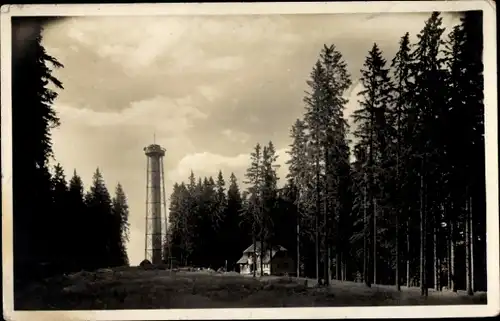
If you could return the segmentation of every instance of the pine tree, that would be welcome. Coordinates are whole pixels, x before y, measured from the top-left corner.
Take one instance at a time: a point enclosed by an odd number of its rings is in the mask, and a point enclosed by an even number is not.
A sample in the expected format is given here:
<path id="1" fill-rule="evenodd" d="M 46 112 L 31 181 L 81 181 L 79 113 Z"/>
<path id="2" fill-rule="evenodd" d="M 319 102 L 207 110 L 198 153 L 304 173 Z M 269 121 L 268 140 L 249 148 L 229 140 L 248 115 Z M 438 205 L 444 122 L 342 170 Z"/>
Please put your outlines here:
<path id="1" fill-rule="evenodd" d="M 257 240 L 261 231 L 262 213 L 262 196 L 261 194 L 263 181 L 262 168 L 262 147 L 258 142 L 251 154 L 251 163 L 245 174 L 246 181 L 244 183 L 248 185 L 248 200 L 245 205 L 245 219 L 251 227 L 251 233 L 254 251 L 253 265 L 253 275 L 255 278 L 257 268 L 256 264 L 257 260 L 256 252 L 257 246 Z"/>
<path id="2" fill-rule="evenodd" d="M 213 216 L 213 224 L 215 235 L 215 239 L 213 247 L 217 251 L 217 255 L 218 265 L 222 264 L 226 265 L 226 261 L 227 257 L 225 248 L 226 244 L 224 240 L 227 239 L 228 232 L 225 228 L 227 217 L 227 199 L 225 187 L 226 184 L 223 176 L 222 171 L 219 170 L 215 187 L 216 191 L 215 200 L 215 208 Z"/>
<path id="3" fill-rule="evenodd" d="M 377 241 L 377 224 L 380 207 L 377 203 L 381 203 L 385 198 L 385 191 L 381 188 L 384 184 L 384 172 L 387 165 L 387 147 L 388 143 L 385 138 L 388 134 L 387 117 L 388 109 L 391 102 L 391 94 L 392 86 L 388 74 L 389 70 L 385 66 L 386 62 L 377 44 L 374 44 L 363 66 L 361 79 L 364 89 L 357 94 L 363 98 L 360 102 L 360 108 L 354 111 L 353 118 L 357 128 L 354 134 L 358 141 L 358 146 L 368 151 L 367 163 L 364 167 L 366 177 L 368 205 L 371 210 L 371 224 L 373 227 L 373 254 L 372 258 L 373 276 L 373 283 L 377 283 L 378 246 Z M 365 275 L 365 280 L 369 277 Z"/>
<path id="4" fill-rule="evenodd" d="M 205 177 L 201 186 L 201 189 L 198 200 L 198 215 L 197 219 L 198 223 L 200 241 L 195 242 L 198 252 L 196 255 L 196 259 L 199 265 L 203 263 L 215 268 L 221 264 L 218 249 L 216 248 L 217 234 L 219 228 L 217 195 L 215 183 L 212 177 Z"/>
<path id="5" fill-rule="evenodd" d="M 177 231 L 179 238 L 179 259 L 181 264 L 185 266 L 187 265 L 193 252 L 194 246 L 194 241 L 196 236 L 195 224 L 196 206 L 193 202 L 194 196 L 196 192 L 196 184 L 193 188 L 194 180 L 194 175 L 192 174 L 190 178 L 189 187 L 182 183 L 179 188 L 179 198 L 177 224 Z"/>
<path id="6" fill-rule="evenodd" d="M 366 147 L 362 144 L 357 144 L 354 148 L 354 160 L 351 165 L 352 176 L 351 191 L 353 195 L 352 210 L 352 214 L 350 218 L 352 225 L 352 232 L 350 238 L 351 247 L 355 248 L 356 265 L 359 276 L 366 286 L 371 287 L 371 283 L 368 271 L 369 271 L 370 254 L 369 247 L 370 232 L 369 228 L 367 212 L 367 189 L 365 168 L 367 161 L 367 154 Z M 362 247 L 358 242 L 362 239 Z M 360 254 L 362 257 L 360 260 Z"/>
<path id="7" fill-rule="evenodd" d="M 450 138 L 446 143 L 447 149 L 447 161 L 451 164 L 448 177 L 448 186 L 452 192 L 450 206 L 455 209 L 461 209 L 464 213 L 459 217 L 451 215 L 452 211 L 448 210 L 449 215 L 448 222 L 451 228 L 462 226 L 465 233 L 465 266 L 466 288 L 468 294 L 473 295 L 473 280 L 474 276 L 473 251 L 475 240 L 472 236 L 476 234 L 473 229 L 482 229 L 481 234 L 485 233 L 485 214 L 484 207 L 479 204 L 484 204 L 484 124 L 483 83 L 482 75 L 483 69 L 481 53 L 482 43 L 481 31 L 475 29 L 481 26 L 473 21 L 480 18 L 480 13 L 471 12 L 466 14 L 463 18 L 460 25 L 455 27 L 449 36 L 445 52 L 448 72 L 449 112 L 448 116 L 451 121 L 449 126 Z M 451 281 L 456 292 L 456 271 L 454 257 L 457 234 L 450 231 L 450 253 Z M 465 154 L 478 155 L 472 159 L 456 156 Z"/>
<path id="8" fill-rule="evenodd" d="M 15 179 L 13 183 L 13 205 L 14 268 L 17 280 L 30 279 L 41 276 L 43 265 L 51 264 L 50 260 L 52 248 L 48 245 L 46 235 L 53 235 L 57 233 L 57 227 L 39 213 L 48 213 L 52 212 L 51 189 L 51 181 L 48 164 L 53 155 L 51 137 L 51 129 L 59 125 L 59 120 L 52 105 L 57 93 L 49 88 L 49 84 L 59 89 L 63 88 L 62 83 L 52 75 L 50 67 L 59 68 L 63 66 L 57 59 L 49 55 L 42 45 L 42 29 L 40 21 L 35 18 L 21 18 L 23 19 L 12 18 L 13 49 L 12 84 L 12 119 L 13 125 L 12 144 L 17 147 L 13 150 L 13 175 Z M 28 38 L 21 38 L 25 33 L 23 27 L 28 22 L 33 28 L 33 36 Z M 28 128 L 30 134 L 25 134 Z M 24 45 L 14 45 L 20 43 Z"/>
<path id="9" fill-rule="evenodd" d="M 326 73 L 319 59 L 312 70 L 310 80 L 306 82 L 311 89 L 311 92 L 307 92 L 304 101 L 306 105 L 305 121 L 307 126 L 308 134 L 309 148 L 311 160 L 311 171 L 314 175 L 313 183 L 314 189 L 311 196 L 314 201 L 314 229 L 316 259 L 315 257 L 316 275 L 319 284 L 321 278 L 320 275 L 320 223 L 322 211 L 321 206 L 322 195 L 321 191 L 323 187 L 321 178 L 324 172 L 324 167 L 321 162 L 322 154 L 323 130 L 323 117 L 325 98 L 326 95 L 324 85 L 326 77 Z"/>
<path id="10" fill-rule="evenodd" d="M 90 238 L 88 231 L 92 228 L 90 218 L 87 214 L 86 205 L 84 201 L 84 188 L 82 180 L 74 169 L 73 175 L 69 182 L 67 201 L 68 207 L 67 219 L 73 222 L 79 222 L 79 224 L 72 224 L 71 234 L 68 239 L 68 243 L 72 244 L 72 249 L 69 253 L 70 265 L 70 271 L 77 271 L 89 268 L 88 265 L 92 257 L 92 253 L 89 249 L 87 240 Z"/>
<path id="11" fill-rule="evenodd" d="M 280 167 L 276 163 L 278 156 L 271 140 L 266 147 L 263 148 L 261 169 L 262 177 L 262 183 L 260 195 L 262 199 L 261 228 L 260 234 L 261 236 L 261 272 L 263 271 L 264 257 L 267 250 L 271 250 L 273 241 L 275 237 L 274 228 L 274 223 L 278 205 L 278 190 L 277 185 L 279 177 L 277 175 L 276 169 Z"/>
<path id="12" fill-rule="evenodd" d="M 71 235 L 71 223 L 68 217 L 67 213 L 69 209 L 67 199 L 68 188 L 63 169 L 59 163 L 54 166 L 54 173 L 52 177 L 52 184 L 53 204 L 52 213 L 49 214 L 47 218 L 54 226 L 60 226 L 62 227 L 59 232 L 55 232 L 47 235 L 49 239 L 49 244 L 52 249 L 50 261 L 54 263 L 54 269 L 60 273 L 69 270 L 69 260 L 72 243 L 65 241 L 61 242 L 61 240 L 66 240 L 70 241 Z"/>
<path id="13" fill-rule="evenodd" d="M 97 168 L 93 176 L 93 180 L 87 198 L 88 219 L 92 221 L 94 226 L 90 247 L 93 251 L 94 259 L 92 266 L 94 268 L 110 267 L 116 264 L 112 255 L 113 239 L 109 232 L 113 227 L 112 205 L 111 198 L 99 168 Z"/>
<path id="14" fill-rule="evenodd" d="M 406 33 L 401 39 L 399 43 L 400 47 L 392 61 L 391 67 L 394 69 L 394 103 L 392 111 L 392 122 L 395 128 L 395 154 L 396 158 L 395 169 L 395 181 L 392 200 L 392 204 L 396 209 L 395 213 L 396 221 L 395 227 L 396 231 L 395 236 L 395 269 L 396 287 L 399 292 L 401 277 L 400 273 L 401 253 L 402 252 L 400 235 L 402 222 L 406 222 L 406 242 L 407 248 L 406 255 L 406 282 L 408 287 L 410 287 L 410 228 L 410 214 L 403 218 L 401 209 L 406 205 L 402 200 L 404 194 L 402 189 L 407 187 L 403 185 L 404 180 L 404 167 L 406 163 L 406 157 L 405 142 L 410 138 L 406 129 L 406 110 L 409 104 L 411 83 L 409 85 L 410 71 L 412 61 L 410 56 L 411 52 L 409 37 L 409 33 Z"/>
<path id="15" fill-rule="evenodd" d="M 129 239 L 129 224 L 128 220 L 129 214 L 129 209 L 126 196 L 122 186 L 119 182 L 115 189 L 115 195 L 112 200 L 113 229 L 112 231 L 116 234 L 113 239 L 113 245 L 116 251 L 116 265 L 121 265 L 128 266 L 129 262 L 127 253 L 126 248 L 126 244 Z"/>
<path id="16" fill-rule="evenodd" d="M 182 183 L 179 190 L 178 219 L 179 247 L 179 254 L 178 258 L 181 264 L 185 266 L 189 263 L 195 253 L 196 247 L 195 248 L 196 241 L 199 237 L 199 233 L 197 224 L 198 222 L 199 204 L 198 200 L 201 192 L 201 181 L 197 182 L 193 171 L 191 171 L 188 180 L 187 184 Z"/>
<path id="17" fill-rule="evenodd" d="M 341 206 L 348 203 L 348 194 L 344 193 L 349 185 L 349 149 L 347 139 L 348 126 L 344 116 L 344 108 L 348 101 L 344 96 L 351 84 L 350 75 L 347 70 L 347 66 L 341 54 L 333 44 L 329 47 L 325 45 L 320 55 L 321 60 L 326 72 L 326 77 L 324 85 L 325 101 L 323 120 L 324 126 L 323 154 L 325 167 L 324 185 L 326 189 L 324 199 L 324 222 L 325 226 L 324 230 L 325 238 L 324 242 L 326 247 L 324 251 L 325 277 L 328 285 L 330 277 L 330 252 L 331 244 L 335 242 L 336 254 L 336 279 L 340 279 L 340 272 L 344 241 L 341 227 L 346 215 L 350 211 L 349 206 Z M 332 238 L 332 234 L 336 235 L 335 241 Z"/>
<path id="18" fill-rule="evenodd" d="M 242 224 L 240 214 L 242 210 L 243 202 L 236 176 L 231 172 L 229 187 L 227 193 L 227 203 L 226 218 L 224 221 L 225 238 L 224 243 L 227 248 L 226 259 L 228 263 L 232 267 L 239 257 L 241 253 L 241 249 L 247 247 L 250 242 L 249 236 L 249 231 L 246 231 L 244 224 Z"/>
<path id="19" fill-rule="evenodd" d="M 413 99 L 413 112 L 417 121 L 415 142 L 413 152 L 419 163 L 420 188 L 421 256 L 420 270 L 421 274 L 421 295 L 427 295 L 428 291 L 427 273 L 428 269 L 427 258 L 428 242 L 427 238 L 429 221 L 436 233 L 440 222 L 438 204 L 436 198 L 439 184 L 443 179 L 442 173 L 443 169 L 435 164 L 443 164 L 442 159 L 443 155 L 439 152 L 444 148 L 440 133 L 445 123 L 446 90 L 445 83 L 446 74 L 443 69 L 443 59 L 439 57 L 442 43 L 441 37 L 444 31 L 442 27 L 442 19 L 438 12 L 434 12 L 428 20 L 418 36 L 419 40 L 415 49 L 412 53 L 412 57 L 415 62 L 412 67 L 412 74 L 414 78 Z M 432 266 L 436 267 L 436 261 Z"/>
<path id="20" fill-rule="evenodd" d="M 170 196 L 169 201 L 169 226 L 167 232 L 167 238 L 166 243 L 164 246 L 164 257 L 172 256 L 180 259 L 181 255 L 182 243 L 182 227 L 182 203 L 182 191 L 183 187 L 176 182 L 173 186 L 173 190 Z M 165 255 L 166 253 L 171 255 Z"/>
<path id="21" fill-rule="evenodd" d="M 286 178 L 290 181 L 290 185 L 296 187 L 296 194 L 293 200 L 296 207 L 296 253 L 297 257 L 296 262 L 297 276 L 300 276 L 300 263 L 302 262 L 300 254 L 301 234 L 305 234 L 301 229 L 301 225 L 303 225 L 304 217 L 310 215 L 306 200 L 308 182 L 310 181 L 309 172 L 309 162 L 307 150 L 307 146 L 306 126 L 303 120 L 297 119 L 292 128 L 290 134 L 292 141 L 289 152 L 290 160 L 286 162 L 289 167 L 289 172 Z"/>

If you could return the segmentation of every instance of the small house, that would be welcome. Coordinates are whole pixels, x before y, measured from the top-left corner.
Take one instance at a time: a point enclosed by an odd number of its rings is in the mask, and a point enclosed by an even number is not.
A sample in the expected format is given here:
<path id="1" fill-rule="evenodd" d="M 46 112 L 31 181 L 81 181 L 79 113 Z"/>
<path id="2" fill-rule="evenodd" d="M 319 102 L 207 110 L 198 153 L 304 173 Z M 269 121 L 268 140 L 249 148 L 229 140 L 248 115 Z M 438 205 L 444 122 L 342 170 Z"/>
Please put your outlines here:
<path id="1" fill-rule="evenodd" d="M 261 242 L 256 242 L 255 249 L 253 244 L 243 251 L 243 255 L 237 262 L 240 270 L 240 274 L 253 274 L 255 269 L 257 275 L 276 275 L 293 274 L 295 271 L 294 262 L 292 258 L 288 255 L 288 251 L 283 246 L 277 245 L 268 248 L 264 243 L 264 254 L 262 260 L 262 272 L 261 269 Z"/>

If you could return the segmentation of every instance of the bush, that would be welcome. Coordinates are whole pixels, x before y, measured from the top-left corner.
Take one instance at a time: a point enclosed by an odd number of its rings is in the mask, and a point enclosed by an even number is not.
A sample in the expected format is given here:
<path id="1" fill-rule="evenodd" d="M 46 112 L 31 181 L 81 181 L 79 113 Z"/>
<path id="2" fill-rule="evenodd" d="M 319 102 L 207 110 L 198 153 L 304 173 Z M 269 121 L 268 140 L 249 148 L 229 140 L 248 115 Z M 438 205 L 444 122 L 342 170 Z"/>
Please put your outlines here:
<path id="1" fill-rule="evenodd" d="M 144 268 L 147 267 L 152 266 L 152 263 L 148 260 L 147 259 L 143 260 L 140 264 L 140 267 Z"/>

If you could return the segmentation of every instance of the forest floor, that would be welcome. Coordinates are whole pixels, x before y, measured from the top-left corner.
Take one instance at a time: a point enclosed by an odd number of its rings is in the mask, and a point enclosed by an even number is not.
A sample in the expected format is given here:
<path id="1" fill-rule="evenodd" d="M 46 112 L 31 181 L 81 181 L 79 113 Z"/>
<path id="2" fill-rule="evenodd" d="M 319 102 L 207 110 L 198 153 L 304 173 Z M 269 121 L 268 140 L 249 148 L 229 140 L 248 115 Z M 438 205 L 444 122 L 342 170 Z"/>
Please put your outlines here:
<path id="1" fill-rule="evenodd" d="M 70 275 L 51 278 L 15 292 L 16 310 L 75 310 L 196 308 L 315 307 L 417 305 L 441 305 L 486 304 L 486 293 L 477 293 L 473 296 L 468 296 L 461 292 L 455 293 L 447 291 L 438 292 L 430 289 L 428 298 L 421 297 L 419 289 L 402 287 L 401 292 L 396 291 L 394 286 L 373 285 L 370 289 L 361 283 L 332 281 L 330 288 L 316 288 L 313 280 L 297 279 L 278 277 L 253 278 L 241 276 L 233 272 L 223 274 L 204 272 L 174 272 L 163 270 L 144 270 L 137 267 L 117 270 L 105 270 L 98 272 L 81 272 Z"/>

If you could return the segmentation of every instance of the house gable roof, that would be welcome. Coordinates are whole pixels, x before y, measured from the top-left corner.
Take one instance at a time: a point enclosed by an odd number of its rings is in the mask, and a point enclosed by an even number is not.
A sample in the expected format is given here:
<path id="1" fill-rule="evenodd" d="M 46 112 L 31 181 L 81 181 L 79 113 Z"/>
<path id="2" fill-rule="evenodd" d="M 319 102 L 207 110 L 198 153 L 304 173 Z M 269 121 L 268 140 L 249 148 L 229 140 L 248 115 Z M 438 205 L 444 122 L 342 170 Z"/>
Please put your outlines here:
<path id="1" fill-rule="evenodd" d="M 262 261 L 265 265 L 266 264 L 270 263 L 271 259 L 279 252 L 287 251 L 287 249 L 282 246 L 278 245 L 276 245 L 272 247 L 271 253 L 270 254 L 268 249 L 265 249 L 264 257 Z M 246 248 L 243 252 L 243 256 L 235 263 L 240 264 L 248 264 L 249 258 L 255 251 L 254 250 L 254 246 L 253 244 Z M 255 247 L 257 251 L 255 252 L 259 253 L 261 248 L 261 242 L 256 242 L 256 246 Z"/>
<path id="2" fill-rule="evenodd" d="M 236 263 L 237 264 L 247 264 L 248 262 L 248 257 L 245 255 L 241 257 Z"/>
<path id="3" fill-rule="evenodd" d="M 261 249 L 262 245 L 260 241 L 257 241 L 255 245 L 256 245 L 254 250 L 254 245 L 255 244 L 252 244 L 243 251 L 243 253 L 248 253 L 259 252 Z M 273 252 L 283 251 L 287 251 L 287 249 L 280 245 L 276 245 L 271 247 Z M 273 257 L 274 255 L 276 253 L 273 253 Z M 269 249 L 264 249 L 267 250 Z M 265 247 L 265 244 L 264 245 Z"/>

